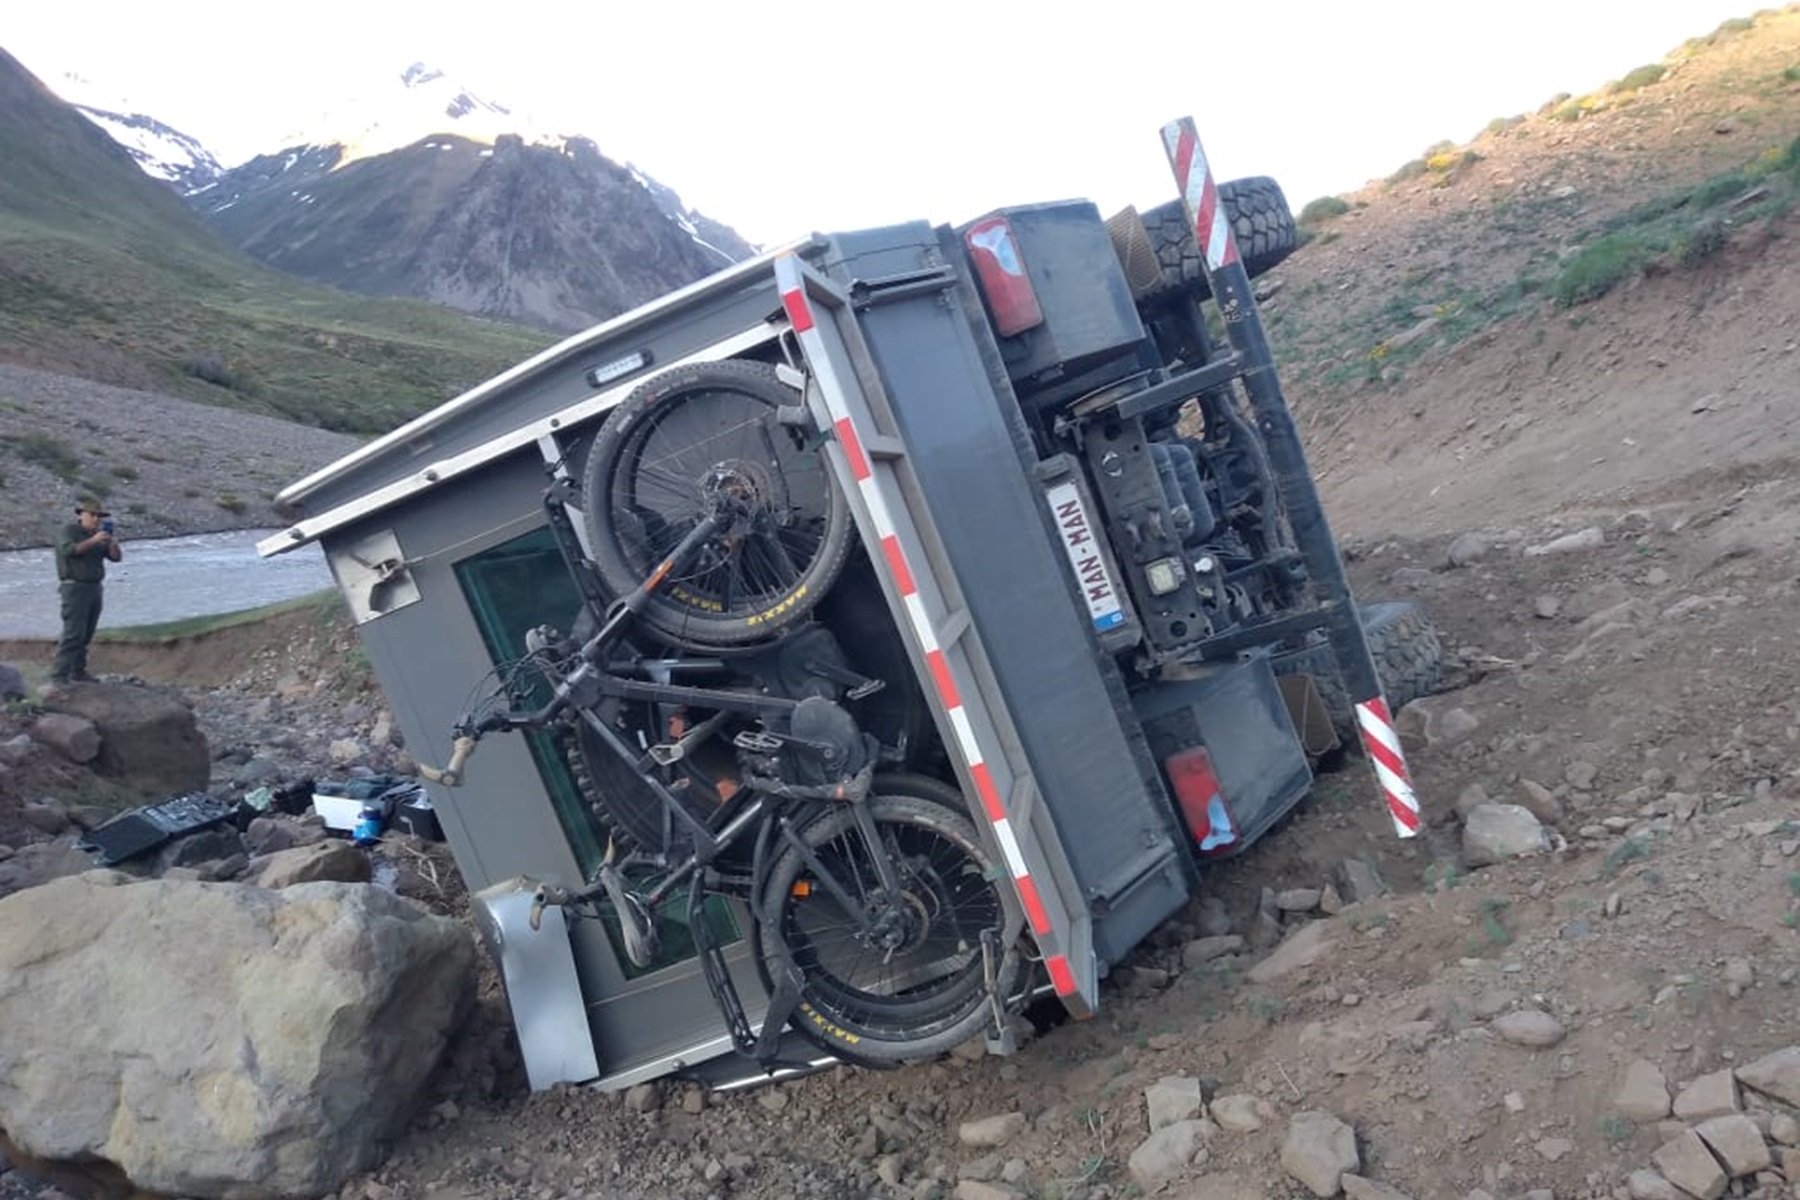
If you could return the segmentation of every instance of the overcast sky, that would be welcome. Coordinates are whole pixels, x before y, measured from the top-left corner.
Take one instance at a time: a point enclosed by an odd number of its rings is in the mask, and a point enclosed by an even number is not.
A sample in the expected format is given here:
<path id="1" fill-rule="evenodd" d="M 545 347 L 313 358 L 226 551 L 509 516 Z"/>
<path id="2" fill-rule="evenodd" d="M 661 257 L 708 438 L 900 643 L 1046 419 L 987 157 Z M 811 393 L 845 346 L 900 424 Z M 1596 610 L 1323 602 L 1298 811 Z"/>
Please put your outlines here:
<path id="1" fill-rule="evenodd" d="M 1003 0 L 824 0 L 644 2 L 514 0 L 477 7 L 406 0 L 319 0 L 278 8 L 232 0 L 91 0 L 68 4 L 13 4 L 0 24 L 0 44 L 54 88 L 64 72 L 79 72 L 202 141 L 228 162 L 268 149 L 342 94 L 426 59 L 488 97 L 595 140 L 612 158 L 632 161 L 755 242 L 917 218 L 957 222 L 999 205 L 1088 195 L 1107 213 L 1130 202 L 1147 208 L 1176 194 L 1157 134 L 1165 120 L 1191 114 L 1220 179 L 1267 174 L 1280 180 L 1293 206 L 1384 176 L 1437 140 L 1469 141 L 1491 118 L 1534 110 L 1557 92 L 1585 93 L 1756 7 L 1737 0 L 1238 0 L 1237 4 L 1135 5 Z"/>

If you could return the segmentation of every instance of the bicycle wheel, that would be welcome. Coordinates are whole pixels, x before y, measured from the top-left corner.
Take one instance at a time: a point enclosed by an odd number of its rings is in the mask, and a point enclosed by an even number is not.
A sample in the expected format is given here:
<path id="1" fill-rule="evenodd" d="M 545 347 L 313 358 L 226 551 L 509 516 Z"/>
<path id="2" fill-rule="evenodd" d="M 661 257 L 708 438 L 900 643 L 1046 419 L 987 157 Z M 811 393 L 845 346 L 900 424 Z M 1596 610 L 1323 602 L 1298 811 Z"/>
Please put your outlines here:
<path id="1" fill-rule="evenodd" d="M 678 644 L 700 647 L 736 645 L 765 638 L 802 618 L 827 591 L 843 565 L 852 539 L 849 509 L 816 449 L 805 445 L 797 430 L 777 421 L 777 408 L 797 403 L 797 395 L 763 362 L 728 361 L 677 366 L 632 391 L 604 425 L 584 468 L 585 517 L 596 567 L 606 586 L 618 597 L 634 591 L 703 519 L 722 510 L 730 522 L 702 548 L 693 564 L 657 587 L 642 615 L 651 626 Z"/>
<path id="2" fill-rule="evenodd" d="M 955 790 L 921 777 L 895 776 L 878 779 L 867 802 L 884 850 L 902 880 L 898 900 L 883 897 L 869 847 L 849 806 L 833 806 L 803 828 L 799 835 L 824 869 L 816 872 L 791 844 L 775 856 L 761 891 L 758 951 L 764 970 L 790 956 L 803 978 L 802 999 L 790 1022 L 802 1036 L 841 1058 L 870 1065 L 889 1065 L 943 1053 L 980 1032 L 990 1015 L 987 975 L 991 958 L 1003 997 L 1014 994 L 1024 962 L 1017 954 L 1008 965 L 1001 940 L 1007 912 L 996 880 L 1004 877 L 984 852 L 968 819 L 947 805 L 959 799 Z M 863 911 L 853 914 L 834 893 L 834 883 Z M 866 915 L 874 931 L 862 930 L 859 915 Z"/>

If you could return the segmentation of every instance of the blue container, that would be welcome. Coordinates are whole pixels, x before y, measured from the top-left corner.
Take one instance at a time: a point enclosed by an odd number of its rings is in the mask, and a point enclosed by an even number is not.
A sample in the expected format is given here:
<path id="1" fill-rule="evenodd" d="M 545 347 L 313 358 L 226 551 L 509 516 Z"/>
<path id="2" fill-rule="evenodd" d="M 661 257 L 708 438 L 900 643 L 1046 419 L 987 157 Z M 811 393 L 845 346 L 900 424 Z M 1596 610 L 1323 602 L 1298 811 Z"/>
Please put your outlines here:
<path id="1" fill-rule="evenodd" d="M 363 806 L 352 830 L 352 841 L 359 846 L 372 846 L 379 842 L 385 823 L 386 816 L 382 804 L 370 803 Z"/>

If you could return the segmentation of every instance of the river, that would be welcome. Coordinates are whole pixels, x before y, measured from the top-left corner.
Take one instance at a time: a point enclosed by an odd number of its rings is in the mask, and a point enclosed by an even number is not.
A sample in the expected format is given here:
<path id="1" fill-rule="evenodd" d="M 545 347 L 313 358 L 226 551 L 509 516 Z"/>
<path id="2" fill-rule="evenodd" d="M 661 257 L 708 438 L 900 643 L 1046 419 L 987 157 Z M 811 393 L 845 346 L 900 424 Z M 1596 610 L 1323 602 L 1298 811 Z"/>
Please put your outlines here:
<path id="1" fill-rule="evenodd" d="M 316 543 L 267 559 L 258 556 L 254 546 L 276 530 L 240 530 L 227 532 L 123 542 L 123 561 L 108 566 L 101 629 L 144 625 L 249 609 L 301 596 L 335 585 Z M 53 549 L 39 548 L 0 552 L 0 638 L 56 638 L 61 628 Z"/>

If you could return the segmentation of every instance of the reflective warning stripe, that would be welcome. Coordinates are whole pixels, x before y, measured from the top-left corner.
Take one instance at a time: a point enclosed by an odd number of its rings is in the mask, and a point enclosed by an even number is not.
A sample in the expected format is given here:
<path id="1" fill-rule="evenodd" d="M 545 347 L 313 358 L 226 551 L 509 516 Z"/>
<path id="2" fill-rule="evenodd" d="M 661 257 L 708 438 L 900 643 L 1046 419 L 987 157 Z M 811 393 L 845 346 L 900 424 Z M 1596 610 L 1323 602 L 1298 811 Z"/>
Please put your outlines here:
<path id="1" fill-rule="evenodd" d="M 831 387 L 820 387 L 840 445 L 881 552 L 878 564 L 886 567 L 926 662 L 931 682 L 948 717 L 953 751 L 958 754 L 974 787 L 982 815 L 990 825 L 1030 926 L 1045 952 L 1045 964 L 1058 995 L 1075 995 L 1077 980 L 1066 955 L 1043 943 L 1055 935 L 1046 906 L 1026 863 L 1024 854 L 953 674 L 916 586 L 916 575 L 899 540 L 893 514 L 871 466 L 863 439 L 841 401 Z M 794 261 L 786 257 L 776 262 L 783 306 L 804 347 L 809 333 L 816 338 L 815 321 Z"/>
<path id="2" fill-rule="evenodd" d="M 1210 270 L 1238 261 L 1239 255 L 1227 216 L 1203 149 L 1191 120 L 1185 118 L 1167 125 L 1161 130 L 1166 149 L 1190 219 L 1195 237 Z"/>
<path id="3" fill-rule="evenodd" d="M 1419 803 L 1411 783 L 1399 738 L 1384 700 L 1379 696 L 1355 705 L 1359 730 L 1398 835 L 1405 839 L 1417 835 L 1421 827 Z"/>

